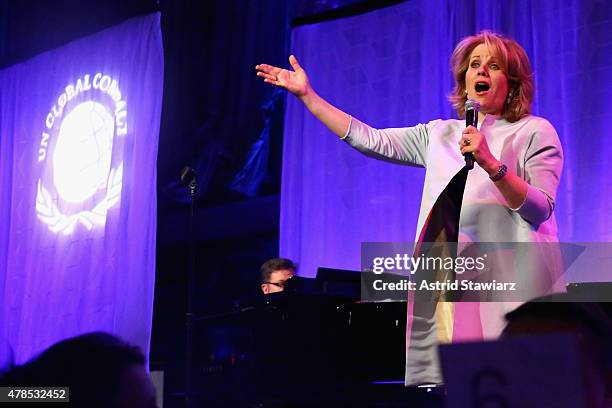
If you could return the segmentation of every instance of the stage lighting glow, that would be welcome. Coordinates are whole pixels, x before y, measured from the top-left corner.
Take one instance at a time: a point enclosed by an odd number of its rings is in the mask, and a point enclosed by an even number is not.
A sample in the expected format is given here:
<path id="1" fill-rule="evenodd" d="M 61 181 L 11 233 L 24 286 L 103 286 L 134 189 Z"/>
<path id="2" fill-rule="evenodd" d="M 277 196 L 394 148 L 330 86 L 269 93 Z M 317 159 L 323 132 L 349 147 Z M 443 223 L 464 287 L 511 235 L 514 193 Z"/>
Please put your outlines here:
<path id="1" fill-rule="evenodd" d="M 91 197 L 101 188 L 105 188 L 110 168 L 114 129 L 114 119 L 102 104 L 92 101 L 88 101 L 80 104 L 67 114 L 61 124 L 53 157 L 53 166 L 54 184 L 60 196 L 68 202 L 75 203 L 81 202 Z"/>
<path id="2" fill-rule="evenodd" d="M 94 75 L 86 74 L 71 84 L 67 85 L 45 118 L 45 129 L 42 133 L 38 154 L 38 160 L 43 168 L 37 187 L 36 208 L 38 217 L 54 232 L 72 233 L 77 224 L 81 224 L 88 230 L 105 225 L 108 210 L 118 204 L 121 196 L 123 169 L 123 161 L 113 163 L 113 145 L 117 140 L 122 141 L 127 132 L 127 105 L 123 98 L 117 81 L 110 76 L 98 72 Z M 46 163 L 51 156 L 51 163 Z"/>

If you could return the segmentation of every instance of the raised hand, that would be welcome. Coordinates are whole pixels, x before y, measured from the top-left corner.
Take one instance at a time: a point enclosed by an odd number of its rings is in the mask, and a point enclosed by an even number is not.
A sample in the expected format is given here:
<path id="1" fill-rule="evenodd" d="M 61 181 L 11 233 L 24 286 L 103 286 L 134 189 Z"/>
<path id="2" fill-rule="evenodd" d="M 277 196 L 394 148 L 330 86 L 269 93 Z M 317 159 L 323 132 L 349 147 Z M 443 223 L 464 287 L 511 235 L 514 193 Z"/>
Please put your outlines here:
<path id="1" fill-rule="evenodd" d="M 350 122 L 350 116 L 329 103 L 318 95 L 311 87 L 305 71 L 299 64 L 294 55 L 290 55 L 289 61 L 294 71 L 265 64 L 260 64 L 255 66 L 258 76 L 264 79 L 265 82 L 287 90 L 298 98 L 314 116 L 326 126 L 335 134 L 340 137 L 344 137 L 347 132 Z"/>
<path id="2" fill-rule="evenodd" d="M 299 97 L 305 96 L 310 90 L 310 86 L 308 78 L 305 71 L 299 64 L 294 55 L 290 55 L 289 61 L 293 69 L 293 71 L 265 64 L 260 64 L 255 66 L 258 76 L 263 78 L 265 82 L 285 89 L 296 96 Z"/>

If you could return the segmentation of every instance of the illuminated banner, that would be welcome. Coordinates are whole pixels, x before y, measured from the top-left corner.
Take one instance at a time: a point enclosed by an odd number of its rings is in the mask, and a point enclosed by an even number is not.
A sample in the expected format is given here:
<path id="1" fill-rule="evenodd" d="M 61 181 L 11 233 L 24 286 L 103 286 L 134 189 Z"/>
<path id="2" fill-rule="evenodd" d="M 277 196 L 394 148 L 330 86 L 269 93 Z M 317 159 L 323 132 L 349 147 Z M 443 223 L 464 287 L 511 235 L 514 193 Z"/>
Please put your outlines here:
<path id="1" fill-rule="evenodd" d="M 115 333 L 148 351 L 151 327 L 155 264 L 156 205 L 156 163 L 163 84 L 163 55 L 159 14 L 131 20 L 4 70 L 0 74 L 0 218 L 0 338 L 9 341 L 19 363 L 60 339 L 93 330 L 101 330 Z"/>
<path id="2" fill-rule="evenodd" d="M 103 226 L 106 220 L 107 211 L 119 202 L 122 184 L 124 139 L 127 135 L 127 103 L 123 100 L 117 81 L 108 76 L 97 72 L 95 75 L 85 74 L 74 83 L 67 85 L 46 117 L 38 153 L 38 161 L 42 163 L 41 175 L 37 184 L 36 208 L 39 218 L 48 225 L 51 231 L 70 234 L 79 222 L 90 231 L 94 225 Z M 63 202 L 67 210 L 62 210 L 53 200 L 53 194 L 48 190 L 54 190 Z M 93 207 L 87 209 L 83 204 L 86 200 L 90 200 L 97 194 Z M 117 161 L 111 166 L 113 147 L 116 143 Z M 53 155 L 47 161 L 47 155 L 50 145 L 54 146 Z M 51 135 L 57 140 L 53 143 Z"/>

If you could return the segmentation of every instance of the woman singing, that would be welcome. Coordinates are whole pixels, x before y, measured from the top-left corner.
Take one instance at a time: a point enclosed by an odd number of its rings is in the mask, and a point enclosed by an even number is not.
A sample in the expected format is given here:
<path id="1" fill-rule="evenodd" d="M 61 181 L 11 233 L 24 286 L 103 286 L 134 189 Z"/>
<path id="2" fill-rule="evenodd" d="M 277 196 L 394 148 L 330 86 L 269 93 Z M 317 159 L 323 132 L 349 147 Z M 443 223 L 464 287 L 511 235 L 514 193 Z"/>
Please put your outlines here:
<path id="1" fill-rule="evenodd" d="M 456 119 L 437 119 L 425 124 L 402 128 L 375 129 L 333 106 L 318 95 L 311 87 L 306 73 L 292 54 L 289 59 L 293 71 L 264 64 L 256 66 L 257 74 L 267 83 L 286 89 L 301 100 L 309 111 L 345 142 L 369 156 L 425 167 L 426 173 L 417 231 L 419 235 L 435 202 L 449 182 L 465 165 L 464 154 L 472 153 L 477 166 L 468 173 L 460 214 L 458 239 L 460 243 L 517 242 L 534 244 L 527 254 L 497 260 L 495 273 L 506 278 L 515 276 L 517 281 L 528 279 L 533 297 L 562 287 L 556 253 L 545 248 L 545 243 L 557 243 L 557 227 L 554 213 L 555 199 L 563 164 L 562 148 L 555 129 L 546 119 L 530 114 L 534 93 L 534 82 L 528 57 L 524 49 L 513 40 L 488 31 L 465 38 L 456 47 L 451 57 L 451 67 L 455 83 L 454 90 L 449 99 L 461 118 L 465 116 L 464 107 L 466 100 L 471 99 L 480 103 L 478 127 L 465 127 L 465 121 Z M 503 328 L 503 314 L 517 305 L 501 302 L 457 303 L 452 312 L 454 320 L 435 341 L 477 340 L 497 337 Z M 434 353 L 411 353 L 414 344 L 409 344 L 407 363 L 406 384 L 442 382 Z"/>

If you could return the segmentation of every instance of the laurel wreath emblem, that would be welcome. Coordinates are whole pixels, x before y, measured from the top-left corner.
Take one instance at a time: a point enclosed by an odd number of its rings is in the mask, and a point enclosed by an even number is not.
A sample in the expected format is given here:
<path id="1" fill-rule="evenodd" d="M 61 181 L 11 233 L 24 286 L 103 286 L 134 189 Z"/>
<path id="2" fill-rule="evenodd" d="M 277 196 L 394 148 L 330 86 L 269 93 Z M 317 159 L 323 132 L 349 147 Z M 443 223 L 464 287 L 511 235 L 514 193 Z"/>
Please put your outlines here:
<path id="1" fill-rule="evenodd" d="M 119 202 L 122 188 L 123 164 L 121 163 L 116 169 L 112 169 L 109 173 L 106 189 L 106 195 L 93 209 L 81 211 L 74 214 L 65 214 L 60 211 L 55 203 L 53 198 L 49 192 L 39 179 L 37 190 L 36 207 L 38 218 L 48 225 L 49 229 L 56 233 L 61 231 L 65 234 L 71 234 L 78 223 L 83 224 L 90 231 L 94 225 L 104 225 L 107 213 L 109 209 Z"/>

